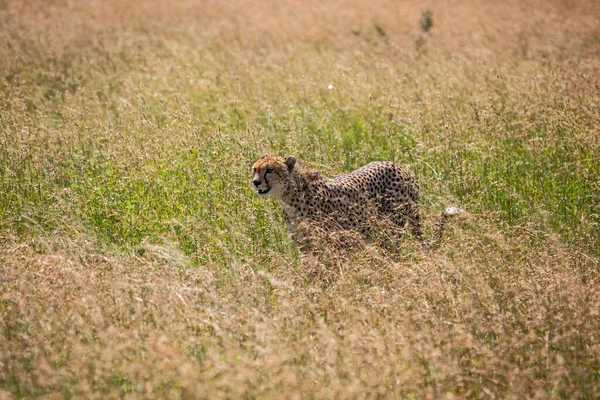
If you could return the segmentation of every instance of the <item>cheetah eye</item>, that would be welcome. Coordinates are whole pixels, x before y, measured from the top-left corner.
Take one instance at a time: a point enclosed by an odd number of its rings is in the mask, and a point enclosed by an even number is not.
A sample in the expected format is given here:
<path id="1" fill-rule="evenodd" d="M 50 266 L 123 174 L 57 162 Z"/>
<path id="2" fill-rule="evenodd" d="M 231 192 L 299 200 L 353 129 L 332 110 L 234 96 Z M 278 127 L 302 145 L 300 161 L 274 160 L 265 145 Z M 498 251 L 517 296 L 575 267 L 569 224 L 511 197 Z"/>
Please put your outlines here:
<path id="1" fill-rule="evenodd" d="M 270 173 L 274 171 L 273 170 L 272 168 L 267 168 L 266 171 L 266 173 Z"/>

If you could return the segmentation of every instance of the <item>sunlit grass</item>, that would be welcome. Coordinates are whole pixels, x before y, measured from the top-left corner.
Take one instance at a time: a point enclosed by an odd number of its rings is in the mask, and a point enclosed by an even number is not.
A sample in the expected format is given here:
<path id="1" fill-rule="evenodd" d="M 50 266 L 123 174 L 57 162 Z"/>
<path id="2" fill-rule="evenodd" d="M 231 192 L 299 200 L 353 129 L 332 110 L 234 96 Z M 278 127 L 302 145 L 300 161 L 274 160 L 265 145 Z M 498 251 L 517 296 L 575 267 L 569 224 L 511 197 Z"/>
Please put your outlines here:
<path id="1" fill-rule="evenodd" d="M 382 1 L 373 6 L 355 2 L 313 5 L 248 2 L 241 4 L 136 3 L 81 6 L 7 2 L 0 14 L 0 396 L 133 397 L 355 397 L 597 397 L 600 389 L 599 304 L 598 270 L 600 253 L 599 40 L 595 2 L 564 5 L 461 4 L 428 6 L 433 25 L 426 33 L 418 26 L 425 12 L 421 5 Z M 450 223 L 444 245 L 436 252 L 423 252 L 408 235 L 391 248 L 371 246 L 341 255 L 324 249 L 320 257 L 301 256 L 291 243 L 277 203 L 257 197 L 249 188 L 251 162 L 263 154 L 294 155 L 332 177 L 376 160 L 391 160 L 408 167 L 418 178 L 428 227 L 445 206 L 456 205 L 466 211 Z"/>

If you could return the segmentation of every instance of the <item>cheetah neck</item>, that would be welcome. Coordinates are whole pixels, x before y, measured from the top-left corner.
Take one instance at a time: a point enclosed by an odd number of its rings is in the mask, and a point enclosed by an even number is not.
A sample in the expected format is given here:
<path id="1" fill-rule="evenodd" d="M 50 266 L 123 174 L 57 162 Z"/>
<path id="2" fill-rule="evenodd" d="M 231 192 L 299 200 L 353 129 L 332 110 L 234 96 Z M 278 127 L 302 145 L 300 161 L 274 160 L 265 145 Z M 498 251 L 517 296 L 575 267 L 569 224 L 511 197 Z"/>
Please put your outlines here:
<path id="1" fill-rule="evenodd" d="M 286 189 L 278 200 L 283 210 L 288 214 L 292 214 L 296 211 L 306 206 L 310 199 L 314 198 L 316 194 L 316 187 L 321 185 L 328 179 L 317 171 L 300 168 L 296 168 L 291 173 L 288 180 Z"/>

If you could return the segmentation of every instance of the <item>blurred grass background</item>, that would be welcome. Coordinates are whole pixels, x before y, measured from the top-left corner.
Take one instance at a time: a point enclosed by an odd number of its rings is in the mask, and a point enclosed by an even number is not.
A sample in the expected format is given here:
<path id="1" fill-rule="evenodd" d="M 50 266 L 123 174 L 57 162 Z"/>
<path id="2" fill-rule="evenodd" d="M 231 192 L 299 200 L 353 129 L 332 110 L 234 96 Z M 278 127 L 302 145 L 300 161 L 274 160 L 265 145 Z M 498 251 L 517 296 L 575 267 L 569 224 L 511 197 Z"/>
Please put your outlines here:
<path id="1" fill-rule="evenodd" d="M 600 227 L 600 10 L 595 2 L 458 2 L 338 1 L 311 2 L 239 1 L 52 2 L 0 1 L 0 302 L 0 397 L 117 397 L 375 397 L 597 397 L 600 390 L 600 350 L 598 346 Z M 406 166 L 420 179 L 422 203 L 429 222 L 447 205 L 458 205 L 467 212 L 451 224 L 443 247 L 435 253 L 422 252 L 407 236 L 395 256 L 375 247 L 326 261 L 302 260 L 289 239 L 278 204 L 257 198 L 249 187 L 251 162 L 264 153 L 298 156 L 332 177 L 376 160 L 391 160 Z"/>

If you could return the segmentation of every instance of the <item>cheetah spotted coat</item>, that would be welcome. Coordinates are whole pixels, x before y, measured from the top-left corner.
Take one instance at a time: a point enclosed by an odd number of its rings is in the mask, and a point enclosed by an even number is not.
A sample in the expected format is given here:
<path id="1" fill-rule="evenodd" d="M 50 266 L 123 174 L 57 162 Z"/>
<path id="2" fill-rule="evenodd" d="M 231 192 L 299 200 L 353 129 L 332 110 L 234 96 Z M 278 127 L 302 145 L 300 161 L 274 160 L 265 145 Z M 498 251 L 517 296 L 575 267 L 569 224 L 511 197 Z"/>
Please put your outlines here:
<path id="1" fill-rule="evenodd" d="M 316 171 L 297 165 L 294 156 L 285 160 L 279 157 L 264 156 L 253 165 L 253 184 L 259 195 L 275 197 L 279 202 L 293 238 L 298 239 L 300 225 L 305 222 L 325 222 L 328 227 L 361 232 L 364 237 L 369 237 L 376 221 L 383 216 L 402 229 L 408 221 L 412 233 L 419 241 L 423 242 L 418 204 L 418 185 L 415 179 L 406 169 L 391 162 L 373 162 L 354 171 L 334 178 L 328 178 Z M 441 239 L 442 230 L 449 216 L 453 215 L 453 210 L 447 209 L 440 219 L 434 241 Z"/>

